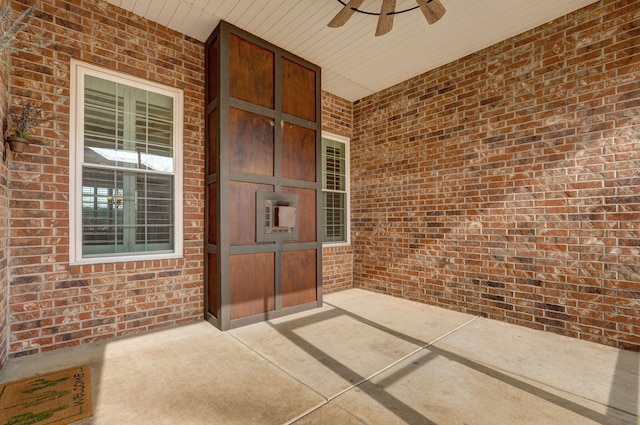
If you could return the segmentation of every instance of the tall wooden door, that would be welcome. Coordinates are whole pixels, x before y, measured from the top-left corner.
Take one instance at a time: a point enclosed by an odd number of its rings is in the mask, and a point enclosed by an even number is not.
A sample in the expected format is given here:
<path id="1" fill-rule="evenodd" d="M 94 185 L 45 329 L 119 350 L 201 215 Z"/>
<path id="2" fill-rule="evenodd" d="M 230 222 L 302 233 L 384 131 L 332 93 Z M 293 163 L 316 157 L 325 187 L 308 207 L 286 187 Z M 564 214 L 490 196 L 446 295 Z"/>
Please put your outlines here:
<path id="1" fill-rule="evenodd" d="M 321 237 L 321 173 L 320 68 L 222 21 L 206 43 L 206 223 L 205 290 L 207 319 L 223 330 L 319 306 L 322 302 L 321 279 L 322 254 Z"/>

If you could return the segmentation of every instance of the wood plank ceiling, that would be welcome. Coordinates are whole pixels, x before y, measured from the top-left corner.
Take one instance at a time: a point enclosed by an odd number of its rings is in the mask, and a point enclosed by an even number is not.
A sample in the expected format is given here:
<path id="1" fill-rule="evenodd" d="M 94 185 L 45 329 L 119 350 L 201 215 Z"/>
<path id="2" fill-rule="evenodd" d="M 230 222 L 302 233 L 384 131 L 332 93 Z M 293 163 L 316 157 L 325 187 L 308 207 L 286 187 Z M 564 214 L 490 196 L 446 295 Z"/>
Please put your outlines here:
<path id="1" fill-rule="evenodd" d="M 598 0 L 441 0 L 447 11 L 441 20 L 430 26 L 419 9 L 396 15 L 392 31 L 381 37 L 374 37 L 378 17 L 357 13 L 341 28 L 328 28 L 327 24 L 344 6 L 336 0 L 106 0 L 112 4 L 202 41 L 206 40 L 220 20 L 224 20 L 302 57 L 322 67 L 322 88 L 348 100 L 354 101 L 432 69 L 455 60 L 590 4 Z M 365 0 L 360 10 L 379 12 L 382 0 Z M 402 10 L 416 6 L 415 0 L 397 0 L 396 10 Z"/>

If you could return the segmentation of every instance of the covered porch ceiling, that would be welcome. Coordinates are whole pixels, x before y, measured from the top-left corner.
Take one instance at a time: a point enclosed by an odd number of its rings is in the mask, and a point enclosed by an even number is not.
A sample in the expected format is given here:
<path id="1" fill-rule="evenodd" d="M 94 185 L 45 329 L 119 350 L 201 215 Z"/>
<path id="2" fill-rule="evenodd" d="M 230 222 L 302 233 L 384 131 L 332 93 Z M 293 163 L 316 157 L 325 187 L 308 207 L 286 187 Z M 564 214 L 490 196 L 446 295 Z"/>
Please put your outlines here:
<path id="1" fill-rule="evenodd" d="M 438 67 L 567 14 L 598 0 L 440 0 L 447 11 L 441 20 L 432 25 L 428 24 L 419 9 L 396 15 L 391 33 L 378 37 L 374 36 L 378 17 L 357 12 L 341 28 L 330 28 L 326 25 L 344 6 L 337 0 L 106 0 L 110 3 L 204 42 L 220 20 L 224 20 L 320 66 L 322 70 L 322 89 L 352 102 L 427 71 Z M 383 0 L 365 0 L 359 9 L 378 13 Z M 396 10 L 408 9 L 416 5 L 415 0 L 397 0 Z"/>

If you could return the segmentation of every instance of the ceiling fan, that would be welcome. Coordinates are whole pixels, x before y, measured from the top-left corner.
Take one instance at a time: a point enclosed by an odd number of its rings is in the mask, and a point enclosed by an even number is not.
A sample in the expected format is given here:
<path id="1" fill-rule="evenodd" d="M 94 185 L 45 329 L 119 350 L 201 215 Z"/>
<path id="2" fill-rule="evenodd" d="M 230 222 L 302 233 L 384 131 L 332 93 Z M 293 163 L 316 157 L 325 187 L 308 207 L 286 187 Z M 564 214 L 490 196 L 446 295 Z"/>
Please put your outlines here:
<path id="1" fill-rule="evenodd" d="M 417 6 L 412 8 L 401 11 L 395 11 L 396 4 L 396 0 L 384 0 L 379 13 L 364 12 L 358 9 L 365 0 L 350 0 L 346 3 L 339 0 L 344 6 L 342 10 L 329 22 L 328 27 L 335 28 L 343 26 L 355 12 L 377 15 L 379 16 L 375 35 L 380 36 L 389 32 L 393 26 L 393 19 L 395 14 L 403 13 L 419 7 L 423 13 L 428 23 L 432 24 L 438 21 L 445 14 L 446 10 L 439 0 L 416 0 Z"/>

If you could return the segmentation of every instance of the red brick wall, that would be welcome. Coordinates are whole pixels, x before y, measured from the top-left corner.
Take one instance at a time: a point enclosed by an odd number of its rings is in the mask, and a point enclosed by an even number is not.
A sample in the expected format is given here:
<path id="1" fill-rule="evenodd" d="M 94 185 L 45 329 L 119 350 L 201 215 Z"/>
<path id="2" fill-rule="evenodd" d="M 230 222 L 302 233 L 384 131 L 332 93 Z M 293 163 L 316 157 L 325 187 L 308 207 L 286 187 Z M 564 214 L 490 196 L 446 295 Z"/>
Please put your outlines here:
<path id="1" fill-rule="evenodd" d="M 638 30 L 639 9 L 637 0 L 606 0 L 354 103 L 352 150 L 352 228 L 354 251 L 354 280 L 356 286 L 521 325 L 634 350 L 640 349 L 640 58 Z"/>
<path id="2" fill-rule="evenodd" d="M 323 249 L 323 291 L 326 293 L 345 288 L 349 288 L 353 286 L 353 246 L 343 246 L 341 247 L 328 247 Z M 322 101 L 322 124 L 323 130 L 333 134 L 350 138 L 353 125 L 353 107 L 352 103 L 327 92 L 323 92 Z"/>
<path id="3" fill-rule="evenodd" d="M 8 279 L 7 275 L 8 235 L 9 230 L 8 226 L 9 208 L 8 175 L 8 162 L 4 161 L 5 150 L 5 146 L 3 142 L 0 148 L 0 371 L 3 367 L 7 356 L 8 328 L 7 318 L 8 304 Z M 8 105 L 8 80 L 9 72 L 7 64 L 8 59 L 7 55 L 0 52 L 0 124 L 5 119 Z M 1 10 L 8 10 L 8 0 L 0 0 L 0 6 Z M 0 133 L 0 141 L 4 141 Z M 6 152 L 7 157 L 11 154 Z"/>
<path id="4" fill-rule="evenodd" d="M 32 26 L 54 40 L 57 44 L 37 53 L 23 54 L 12 58 L 13 72 L 9 83 L 13 102 L 25 97 L 41 105 L 55 117 L 39 135 L 45 146 L 29 146 L 23 154 L 11 155 L 10 164 L 11 229 L 9 270 L 10 288 L 10 356 L 19 356 L 203 318 L 203 109 L 204 53 L 202 44 L 161 26 L 147 21 L 103 1 L 83 0 L 43 0 L 36 2 L 38 9 Z M 181 260 L 147 261 L 69 267 L 69 158 L 70 62 L 72 58 L 183 89 L 185 97 L 184 110 L 184 186 L 183 190 L 185 255 Z M 27 0 L 15 0 L 11 3 L 19 10 L 33 3 Z"/>

